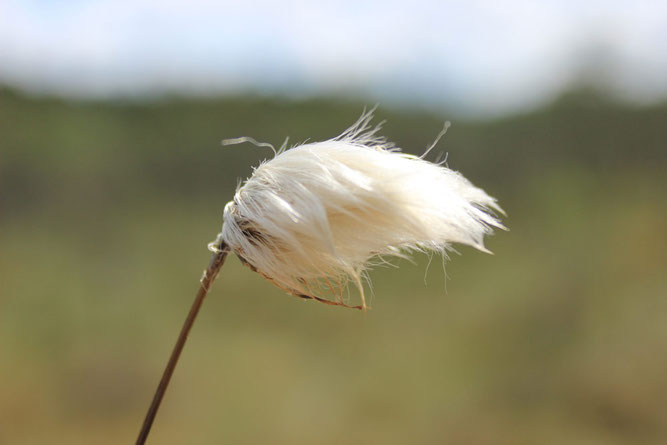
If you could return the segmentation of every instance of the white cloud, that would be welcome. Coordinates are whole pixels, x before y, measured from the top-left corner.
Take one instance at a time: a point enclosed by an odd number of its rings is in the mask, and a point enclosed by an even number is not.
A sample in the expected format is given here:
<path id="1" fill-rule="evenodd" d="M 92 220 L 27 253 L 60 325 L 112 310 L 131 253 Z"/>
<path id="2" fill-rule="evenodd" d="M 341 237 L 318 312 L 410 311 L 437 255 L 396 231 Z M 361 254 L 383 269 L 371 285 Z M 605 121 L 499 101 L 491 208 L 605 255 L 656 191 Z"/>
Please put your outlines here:
<path id="1" fill-rule="evenodd" d="M 149 0 L 121 1 L 7 1 L 0 6 L 0 81 L 32 89 L 82 95 L 137 94 L 171 89 L 201 93 L 242 89 L 309 94 L 336 91 L 364 91 L 381 99 L 460 105 L 481 113 L 521 108 L 556 95 L 582 67 L 581 58 L 602 47 L 610 59 L 604 81 L 623 94 L 645 100 L 667 97 L 667 5 L 646 1 L 544 1 L 540 2 L 471 0 L 467 2 L 437 1 L 308 2 L 292 1 L 219 2 L 196 0 L 185 2 Z"/>

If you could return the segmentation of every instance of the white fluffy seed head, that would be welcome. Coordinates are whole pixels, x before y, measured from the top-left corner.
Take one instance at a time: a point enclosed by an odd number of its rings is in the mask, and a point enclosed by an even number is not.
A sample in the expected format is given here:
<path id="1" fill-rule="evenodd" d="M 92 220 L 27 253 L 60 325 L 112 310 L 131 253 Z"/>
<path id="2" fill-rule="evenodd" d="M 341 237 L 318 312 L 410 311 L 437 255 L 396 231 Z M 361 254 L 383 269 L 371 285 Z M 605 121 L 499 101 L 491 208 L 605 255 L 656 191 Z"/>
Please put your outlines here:
<path id="1" fill-rule="evenodd" d="M 453 243 L 467 244 L 485 252 L 484 237 L 497 228 L 505 229 L 490 209 L 502 212 L 495 199 L 473 185 L 459 173 L 400 151 L 377 134 L 380 127 L 371 128 L 372 109 L 340 136 L 326 141 L 310 143 L 279 151 L 274 158 L 261 164 L 237 191 L 233 200 L 226 205 L 220 240 L 241 258 L 243 262 L 284 290 L 298 296 L 343 305 L 342 293 L 351 279 L 361 294 L 361 307 L 365 307 L 362 276 L 372 260 L 387 255 L 402 256 L 411 250 L 434 251 L 444 254 Z M 323 294 L 334 294 L 335 301 L 323 300 Z"/>

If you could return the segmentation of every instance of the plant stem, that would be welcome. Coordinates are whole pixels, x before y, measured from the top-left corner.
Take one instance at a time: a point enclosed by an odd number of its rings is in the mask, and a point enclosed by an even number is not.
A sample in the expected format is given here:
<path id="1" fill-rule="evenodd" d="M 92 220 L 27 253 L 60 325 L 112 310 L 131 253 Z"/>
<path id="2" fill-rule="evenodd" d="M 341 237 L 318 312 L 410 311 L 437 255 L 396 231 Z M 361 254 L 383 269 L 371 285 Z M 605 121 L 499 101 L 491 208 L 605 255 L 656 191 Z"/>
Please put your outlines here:
<path id="1" fill-rule="evenodd" d="M 225 260 L 229 249 L 224 245 L 220 245 L 216 251 L 212 256 L 210 262 L 201 279 L 199 289 L 173 349 L 170 357 L 145 418 L 135 445 L 143 445 L 145 442 L 149 433 L 163 397 L 180 356 L 189 333 L 205 298 L 210 288 Z"/>

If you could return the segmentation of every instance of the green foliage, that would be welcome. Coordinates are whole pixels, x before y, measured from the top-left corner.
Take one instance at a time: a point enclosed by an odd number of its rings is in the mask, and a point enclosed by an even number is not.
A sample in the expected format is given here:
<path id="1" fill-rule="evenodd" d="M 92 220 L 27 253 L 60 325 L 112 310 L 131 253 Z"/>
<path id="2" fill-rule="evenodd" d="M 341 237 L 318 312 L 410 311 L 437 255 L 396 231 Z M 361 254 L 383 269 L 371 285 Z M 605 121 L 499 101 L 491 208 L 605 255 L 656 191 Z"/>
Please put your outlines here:
<path id="1" fill-rule="evenodd" d="M 368 314 L 304 302 L 281 292 L 230 258 L 204 306 L 155 425 L 151 440 L 156 443 L 280 443 L 623 444 L 662 444 L 667 436 L 667 322 L 667 249 L 667 177 L 667 105 L 634 109 L 579 91 L 538 112 L 487 122 L 463 121 L 450 115 L 381 108 L 377 117 L 388 120 L 385 133 L 407 151 L 419 153 L 432 141 L 445 119 L 454 121 L 440 148 L 449 153 L 448 163 L 499 198 L 508 213 L 511 232 L 499 234 L 487 242 L 495 257 L 465 249 L 447 265 L 447 292 L 439 259 L 434 257 L 424 286 L 428 257 L 373 271 L 374 294 Z M 250 146 L 220 147 L 220 139 L 246 135 L 278 145 L 289 135 L 292 142 L 332 137 L 357 118 L 362 105 L 324 100 L 302 102 L 244 97 L 215 100 L 165 99 L 148 104 L 59 101 L 0 90 L 0 443 L 128 443 L 134 438 L 209 255 L 204 248 L 220 229 L 222 209 L 240 179 L 271 152 Z"/>

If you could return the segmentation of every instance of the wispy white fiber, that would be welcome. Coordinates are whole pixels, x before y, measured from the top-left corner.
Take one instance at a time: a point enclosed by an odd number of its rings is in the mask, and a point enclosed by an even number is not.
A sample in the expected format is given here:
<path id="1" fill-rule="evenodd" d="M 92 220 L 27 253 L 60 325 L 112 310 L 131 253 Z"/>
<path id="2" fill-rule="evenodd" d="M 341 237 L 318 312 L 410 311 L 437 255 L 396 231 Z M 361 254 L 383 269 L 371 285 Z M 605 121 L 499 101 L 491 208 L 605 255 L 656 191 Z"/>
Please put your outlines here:
<path id="1" fill-rule="evenodd" d="M 457 172 L 401 151 L 378 134 L 380 126 L 372 127 L 373 110 L 363 114 L 355 124 L 333 139 L 281 149 L 272 159 L 261 164 L 237 191 L 234 198 L 224 209 L 224 223 L 218 239 L 239 256 L 243 262 L 284 290 L 297 296 L 345 306 L 342 296 L 350 280 L 360 291 L 361 307 L 366 308 L 362 279 L 368 266 L 383 256 L 403 256 L 412 251 L 433 251 L 445 254 L 453 242 L 466 244 L 486 252 L 483 239 L 496 228 L 505 229 L 492 210 L 503 213 L 496 201 Z M 333 300 L 324 299 L 323 295 L 333 295 Z"/>

